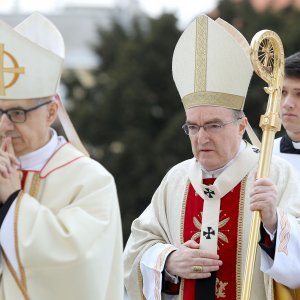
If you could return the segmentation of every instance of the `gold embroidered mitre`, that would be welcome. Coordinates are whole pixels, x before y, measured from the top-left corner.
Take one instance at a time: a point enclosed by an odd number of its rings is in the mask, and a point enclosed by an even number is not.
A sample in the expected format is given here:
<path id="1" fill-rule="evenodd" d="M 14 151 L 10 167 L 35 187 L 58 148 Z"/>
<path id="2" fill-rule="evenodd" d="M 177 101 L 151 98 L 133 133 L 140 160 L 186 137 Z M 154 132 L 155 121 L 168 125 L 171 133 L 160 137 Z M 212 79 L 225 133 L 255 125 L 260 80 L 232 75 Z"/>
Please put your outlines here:
<path id="1" fill-rule="evenodd" d="M 72 123 L 64 107 L 57 94 L 60 78 L 62 73 L 63 63 L 65 55 L 65 48 L 63 38 L 56 26 L 48 19 L 36 11 L 14 28 L 0 21 L 0 100 L 15 100 L 38 99 L 56 96 L 56 100 L 59 105 L 58 113 L 60 121 L 68 139 L 74 146 L 87 155 L 88 154 L 85 148 L 82 144 Z"/>
<path id="2" fill-rule="evenodd" d="M 38 13 L 34 13 L 14 28 L 0 21 L 0 99 L 6 100 L 31 99 L 42 98 L 55 95 L 61 75 L 65 51 L 63 38 L 58 30 L 47 18 Z"/>
<path id="3" fill-rule="evenodd" d="M 203 105 L 220 106 L 228 108 L 242 110 L 244 106 L 245 98 L 253 71 L 250 59 L 249 51 L 247 51 L 248 43 L 239 31 L 221 19 L 214 21 L 205 15 L 201 15 L 192 22 L 183 33 L 178 41 L 174 51 L 172 64 L 173 76 L 175 83 L 182 100 L 185 109 L 196 106 Z"/>

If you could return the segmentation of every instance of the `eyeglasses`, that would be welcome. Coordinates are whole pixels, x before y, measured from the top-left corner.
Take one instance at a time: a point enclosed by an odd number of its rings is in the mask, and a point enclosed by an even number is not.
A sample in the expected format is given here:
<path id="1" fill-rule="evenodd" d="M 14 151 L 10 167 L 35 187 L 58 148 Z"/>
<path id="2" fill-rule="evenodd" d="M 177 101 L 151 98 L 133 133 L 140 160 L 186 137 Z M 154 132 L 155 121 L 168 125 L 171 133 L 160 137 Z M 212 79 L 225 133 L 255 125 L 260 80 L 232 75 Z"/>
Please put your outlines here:
<path id="1" fill-rule="evenodd" d="M 192 136 L 198 134 L 199 130 L 203 127 L 204 131 L 210 134 L 216 134 L 220 132 L 225 125 L 231 124 L 240 119 L 242 118 L 238 118 L 226 123 L 210 123 L 202 125 L 188 124 L 184 124 L 182 127 L 184 131 L 187 135 Z"/>
<path id="2" fill-rule="evenodd" d="M 16 123 L 24 123 L 26 120 L 26 115 L 27 113 L 35 110 L 45 105 L 46 105 L 53 101 L 51 100 L 48 101 L 43 103 L 28 109 L 14 108 L 6 110 L 4 110 L 0 109 L 0 119 L 1 119 L 3 114 L 6 114 L 11 122 Z"/>

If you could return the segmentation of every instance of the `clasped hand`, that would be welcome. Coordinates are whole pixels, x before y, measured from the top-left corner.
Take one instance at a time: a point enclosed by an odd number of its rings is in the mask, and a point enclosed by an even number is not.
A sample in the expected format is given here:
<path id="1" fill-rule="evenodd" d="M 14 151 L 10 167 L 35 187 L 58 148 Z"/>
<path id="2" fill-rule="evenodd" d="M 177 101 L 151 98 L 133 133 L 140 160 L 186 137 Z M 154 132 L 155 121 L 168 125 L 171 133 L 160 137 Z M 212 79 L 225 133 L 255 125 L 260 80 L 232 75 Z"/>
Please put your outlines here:
<path id="1" fill-rule="evenodd" d="M 223 262 L 219 259 L 219 255 L 210 253 L 207 251 L 199 249 L 199 244 L 193 240 L 189 240 L 183 244 L 176 250 L 171 253 L 167 258 L 165 266 L 166 269 L 169 274 L 178 276 L 185 279 L 199 279 L 206 278 L 211 276 L 211 272 L 218 271 Z M 195 271 L 195 266 L 200 266 L 200 271 Z"/>
<path id="2" fill-rule="evenodd" d="M 0 203 L 4 203 L 11 194 L 20 189 L 21 185 L 19 175 L 17 169 L 19 162 L 14 153 L 12 142 L 10 137 L 3 137 L 0 149 Z"/>

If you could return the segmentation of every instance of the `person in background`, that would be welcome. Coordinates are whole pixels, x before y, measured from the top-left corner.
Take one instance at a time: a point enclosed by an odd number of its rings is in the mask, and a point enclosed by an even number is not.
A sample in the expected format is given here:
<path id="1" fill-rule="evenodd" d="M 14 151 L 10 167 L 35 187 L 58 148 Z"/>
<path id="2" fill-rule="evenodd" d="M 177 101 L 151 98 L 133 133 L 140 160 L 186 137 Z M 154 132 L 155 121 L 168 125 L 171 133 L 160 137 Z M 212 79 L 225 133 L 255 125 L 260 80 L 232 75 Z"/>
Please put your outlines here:
<path id="1" fill-rule="evenodd" d="M 280 108 L 281 112 L 281 117 L 283 126 L 286 132 L 282 137 L 275 139 L 273 149 L 273 153 L 281 157 L 291 163 L 300 174 L 300 102 L 300 52 L 297 52 L 285 59 L 285 72 L 283 84 L 282 97 Z"/>
<path id="2" fill-rule="evenodd" d="M 251 300 L 273 300 L 272 278 L 292 288 L 300 286 L 300 263 L 299 259 L 300 241 L 300 230 L 299 185 L 290 165 L 280 158 L 273 157 L 269 178 L 255 179 L 260 150 L 242 139 L 249 122 L 242 111 L 249 83 L 253 72 L 249 54 L 249 45 L 242 35 L 233 27 L 221 19 L 215 21 L 204 15 L 196 18 L 183 33 L 175 48 L 173 58 L 173 77 L 183 103 L 187 120 L 182 128 L 189 138 L 194 158 L 182 162 L 170 169 L 155 192 L 151 202 L 144 212 L 133 222 L 131 234 L 125 248 L 124 258 L 125 268 L 125 283 L 130 299 L 181 299 L 188 300 L 241 299 L 241 293 L 252 211 L 260 211 L 261 219 L 259 246 L 254 271 Z"/>
<path id="3" fill-rule="evenodd" d="M 64 55 L 64 44 L 62 36 L 54 25 L 46 18 L 35 12 L 14 28 L 0 21 L 0 227 L 1 256 L 0 261 L 0 300 L 54 300 L 92 300 L 123 299 L 122 231 L 117 193 L 114 178 L 102 165 L 90 158 L 79 139 L 57 94 L 57 89 L 62 70 Z M 61 136 L 51 127 L 58 115 L 68 138 Z"/>

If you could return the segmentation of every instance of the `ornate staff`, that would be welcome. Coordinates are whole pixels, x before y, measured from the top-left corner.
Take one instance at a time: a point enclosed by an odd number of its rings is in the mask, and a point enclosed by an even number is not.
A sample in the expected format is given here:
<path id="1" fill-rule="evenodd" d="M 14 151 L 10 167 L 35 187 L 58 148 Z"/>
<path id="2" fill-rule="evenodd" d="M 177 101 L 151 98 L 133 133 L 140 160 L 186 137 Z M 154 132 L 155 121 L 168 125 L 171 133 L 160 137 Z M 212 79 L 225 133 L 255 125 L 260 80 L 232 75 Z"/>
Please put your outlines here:
<path id="1" fill-rule="evenodd" d="M 257 32 L 251 42 L 251 60 L 255 71 L 262 79 L 268 83 L 268 87 L 264 88 L 265 92 L 269 95 L 267 109 L 265 114 L 261 116 L 259 127 L 260 126 L 263 132 L 261 150 L 257 175 L 257 179 L 268 177 L 272 154 L 274 137 L 276 132 L 280 130 L 281 124 L 281 120 L 279 115 L 280 103 L 282 92 L 282 85 L 284 73 L 284 52 L 281 40 L 275 32 L 267 30 Z M 254 267 L 257 245 L 259 236 L 260 214 L 257 210 L 253 214 L 247 253 L 241 300 L 249 300 L 250 298 Z M 279 298 L 282 300 L 290 298 Z"/>

